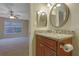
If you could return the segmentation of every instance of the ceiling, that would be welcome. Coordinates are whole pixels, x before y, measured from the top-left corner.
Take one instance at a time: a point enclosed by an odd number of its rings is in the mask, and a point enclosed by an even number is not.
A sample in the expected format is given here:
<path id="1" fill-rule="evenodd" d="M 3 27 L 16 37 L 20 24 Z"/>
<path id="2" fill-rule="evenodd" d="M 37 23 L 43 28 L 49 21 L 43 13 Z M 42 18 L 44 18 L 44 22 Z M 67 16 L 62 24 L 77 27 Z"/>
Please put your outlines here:
<path id="1" fill-rule="evenodd" d="M 14 12 L 13 14 L 19 18 L 17 19 L 29 20 L 30 16 L 30 4 L 28 3 L 0 3 L 0 17 L 2 17 L 9 18 L 10 14 L 10 12 L 11 8 Z"/>

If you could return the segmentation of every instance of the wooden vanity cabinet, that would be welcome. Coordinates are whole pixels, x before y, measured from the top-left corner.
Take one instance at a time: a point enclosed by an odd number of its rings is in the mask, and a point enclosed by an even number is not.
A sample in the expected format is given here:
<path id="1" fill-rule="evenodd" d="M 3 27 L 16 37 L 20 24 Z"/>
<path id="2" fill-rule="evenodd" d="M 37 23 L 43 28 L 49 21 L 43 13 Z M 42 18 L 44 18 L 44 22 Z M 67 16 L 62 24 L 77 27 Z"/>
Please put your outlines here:
<path id="1" fill-rule="evenodd" d="M 64 43 L 65 44 L 70 43 L 68 44 L 72 44 L 72 38 L 67 38 L 61 41 L 60 41 L 53 39 L 43 36 L 39 35 L 36 35 L 36 55 L 39 56 L 71 56 L 72 55 L 72 51 L 70 52 L 65 52 L 61 47 L 60 49 L 60 45 Z"/>

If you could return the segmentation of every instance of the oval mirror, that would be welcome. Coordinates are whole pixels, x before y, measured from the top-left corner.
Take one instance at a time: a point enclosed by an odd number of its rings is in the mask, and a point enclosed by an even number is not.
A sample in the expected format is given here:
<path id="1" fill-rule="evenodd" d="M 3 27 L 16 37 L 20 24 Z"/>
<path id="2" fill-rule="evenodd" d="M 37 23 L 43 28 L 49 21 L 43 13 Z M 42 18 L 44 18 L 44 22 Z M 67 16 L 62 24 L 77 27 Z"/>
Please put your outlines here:
<path id="1" fill-rule="evenodd" d="M 41 13 L 37 13 L 37 20 L 36 18 L 37 27 L 46 27 L 47 25 L 47 16 L 46 12 L 39 12 Z"/>
<path id="2" fill-rule="evenodd" d="M 55 27 L 61 27 L 66 24 L 67 21 L 69 17 L 69 9 L 67 5 L 63 3 L 59 4 L 61 3 L 58 3 L 56 4 L 51 8 L 50 13 L 50 17 L 49 15 L 51 25 Z"/>

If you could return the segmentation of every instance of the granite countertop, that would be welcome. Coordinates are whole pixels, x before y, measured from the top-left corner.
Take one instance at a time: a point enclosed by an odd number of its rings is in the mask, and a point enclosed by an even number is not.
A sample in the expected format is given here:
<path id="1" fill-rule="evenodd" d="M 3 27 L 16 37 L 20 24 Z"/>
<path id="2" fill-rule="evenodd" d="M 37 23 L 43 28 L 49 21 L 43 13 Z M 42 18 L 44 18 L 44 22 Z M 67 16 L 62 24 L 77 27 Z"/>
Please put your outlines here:
<path id="1" fill-rule="evenodd" d="M 61 40 L 65 38 L 68 38 L 73 37 L 73 34 L 64 34 L 52 33 L 40 32 L 36 32 L 37 35 L 39 35 L 51 38 L 55 38 L 55 40 L 58 39 L 56 40 Z"/>

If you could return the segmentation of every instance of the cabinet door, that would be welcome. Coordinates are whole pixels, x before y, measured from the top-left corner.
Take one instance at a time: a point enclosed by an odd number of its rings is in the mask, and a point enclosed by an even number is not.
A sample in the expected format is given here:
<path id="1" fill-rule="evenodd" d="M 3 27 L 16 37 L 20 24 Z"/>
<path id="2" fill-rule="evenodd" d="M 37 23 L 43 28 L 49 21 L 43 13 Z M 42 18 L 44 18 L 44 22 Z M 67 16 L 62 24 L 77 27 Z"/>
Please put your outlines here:
<path id="1" fill-rule="evenodd" d="M 49 48 L 52 46 L 50 44 L 46 44 L 48 43 L 46 42 L 48 40 L 41 38 L 43 37 L 37 36 L 36 37 L 36 55 L 39 56 L 55 56 L 56 54 L 55 50 L 54 52 L 52 48 Z M 46 41 L 45 41 L 45 40 L 46 40 Z"/>
<path id="2" fill-rule="evenodd" d="M 40 42 L 41 37 L 37 35 L 36 38 L 36 54 L 37 56 L 41 56 L 44 55 L 44 47 Z"/>
<path id="3" fill-rule="evenodd" d="M 43 44 L 41 43 L 40 42 L 37 48 L 37 56 L 56 56 L 56 52 L 51 49 Z"/>
<path id="4" fill-rule="evenodd" d="M 50 47 L 44 46 L 45 48 L 45 56 L 56 56 L 56 52 L 49 48 Z"/>
<path id="5" fill-rule="evenodd" d="M 68 52 L 66 52 L 62 49 L 64 48 L 60 48 L 60 45 L 65 44 L 72 44 L 72 38 L 68 38 L 66 39 L 62 40 L 64 41 L 58 42 L 58 47 L 57 51 L 59 56 L 72 56 L 72 51 Z"/>
<path id="6" fill-rule="evenodd" d="M 36 48 L 36 55 L 39 56 L 44 56 L 45 54 L 44 50 L 45 51 L 44 45 L 40 43 L 39 42 Z"/>

